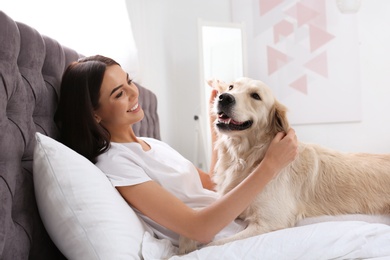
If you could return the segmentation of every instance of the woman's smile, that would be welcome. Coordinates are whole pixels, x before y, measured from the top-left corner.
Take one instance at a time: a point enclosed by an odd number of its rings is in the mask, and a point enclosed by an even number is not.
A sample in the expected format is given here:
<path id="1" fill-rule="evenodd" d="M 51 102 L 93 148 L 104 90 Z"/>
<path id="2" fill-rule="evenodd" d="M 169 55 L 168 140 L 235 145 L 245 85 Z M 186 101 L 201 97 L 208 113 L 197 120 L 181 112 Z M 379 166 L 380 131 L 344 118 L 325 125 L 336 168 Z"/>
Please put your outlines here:
<path id="1" fill-rule="evenodd" d="M 139 103 L 135 103 L 137 104 L 135 105 L 129 110 L 127 111 L 130 112 L 138 112 L 140 109 Z"/>

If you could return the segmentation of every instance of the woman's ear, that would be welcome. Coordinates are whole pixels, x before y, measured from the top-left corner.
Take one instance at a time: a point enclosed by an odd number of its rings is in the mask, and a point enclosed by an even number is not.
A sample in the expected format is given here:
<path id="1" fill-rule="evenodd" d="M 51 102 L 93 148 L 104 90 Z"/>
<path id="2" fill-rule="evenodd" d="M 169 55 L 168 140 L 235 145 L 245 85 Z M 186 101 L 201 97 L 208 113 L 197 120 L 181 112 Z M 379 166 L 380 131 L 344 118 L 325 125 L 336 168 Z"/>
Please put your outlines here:
<path id="1" fill-rule="evenodd" d="M 101 122 L 101 118 L 96 114 L 94 114 L 94 117 L 97 123 L 99 124 Z"/>

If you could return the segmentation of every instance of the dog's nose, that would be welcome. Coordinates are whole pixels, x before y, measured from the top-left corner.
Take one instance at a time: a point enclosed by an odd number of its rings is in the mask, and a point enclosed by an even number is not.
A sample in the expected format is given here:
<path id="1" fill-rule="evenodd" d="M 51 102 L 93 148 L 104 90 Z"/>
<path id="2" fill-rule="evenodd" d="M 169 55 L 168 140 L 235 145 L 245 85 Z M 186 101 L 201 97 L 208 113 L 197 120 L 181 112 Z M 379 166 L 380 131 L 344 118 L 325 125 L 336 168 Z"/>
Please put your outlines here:
<path id="1" fill-rule="evenodd" d="M 228 93 L 224 93 L 220 95 L 219 96 L 219 102 L 220 104 L 225 106 L 226 105 L 231 105 L 235 103 L 235 99 L 234 96 Z"/>

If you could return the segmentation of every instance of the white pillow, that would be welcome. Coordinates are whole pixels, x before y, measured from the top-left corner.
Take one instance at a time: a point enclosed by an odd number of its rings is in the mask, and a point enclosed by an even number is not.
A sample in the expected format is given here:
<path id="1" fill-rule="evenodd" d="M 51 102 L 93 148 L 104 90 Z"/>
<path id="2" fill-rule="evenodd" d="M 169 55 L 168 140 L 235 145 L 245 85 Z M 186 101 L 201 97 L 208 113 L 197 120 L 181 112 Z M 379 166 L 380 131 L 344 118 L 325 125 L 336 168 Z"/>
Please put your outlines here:
<path id="1" fill-rule="evenodd" d="M 141 246 L 143 235 L 147 228 L 116 190 L 104 174 L 97 167 L 84 157 L 51 138 L 36 132 L 36 143 L 34 151 L 33 172 L 36 198 L 40 214 L 44 224 L 51 238 L 67 259 L 141 259 Z"/>

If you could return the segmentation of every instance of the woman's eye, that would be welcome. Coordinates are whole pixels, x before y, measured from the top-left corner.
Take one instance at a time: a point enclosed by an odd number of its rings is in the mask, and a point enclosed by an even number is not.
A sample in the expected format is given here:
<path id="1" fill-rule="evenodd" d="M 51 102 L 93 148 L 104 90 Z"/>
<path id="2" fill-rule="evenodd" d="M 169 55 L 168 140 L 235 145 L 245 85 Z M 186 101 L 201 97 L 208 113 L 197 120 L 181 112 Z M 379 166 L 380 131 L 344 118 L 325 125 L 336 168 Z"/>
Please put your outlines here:
<path id="1" fill-rule="evenodd" d="M 123 91 L 120 91 L 116 96 L 116 98 L 120 98 L 123 94 Z"/>
<path id="2" fill-rule="evenodd" d="M 251 97 L 257 100 L 261 100 L 261 98 L 257 93 L 253 93 L 252 92 Z"/>
<path id="3" fill-rule="evenodd" d="M 131 84 L 133 80 L 131 79 L 128 80 L 128 85 L 132 85 Z"/>

